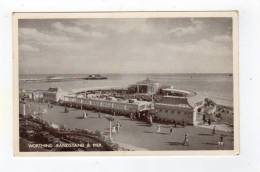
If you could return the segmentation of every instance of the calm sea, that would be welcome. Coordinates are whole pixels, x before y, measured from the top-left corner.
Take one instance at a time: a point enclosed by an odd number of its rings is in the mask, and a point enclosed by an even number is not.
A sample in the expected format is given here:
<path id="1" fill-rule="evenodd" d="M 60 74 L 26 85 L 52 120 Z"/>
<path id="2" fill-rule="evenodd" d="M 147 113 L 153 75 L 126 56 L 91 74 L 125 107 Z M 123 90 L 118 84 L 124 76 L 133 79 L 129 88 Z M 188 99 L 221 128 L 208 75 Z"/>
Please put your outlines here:
<path id="1" fill-rule="evenodd" d="M 102 87 L 126 87 L 129 85 L 148 78 L 157 81 L 163 85 L 171 85 L 176 88 L 181 89 L 195 91 L 197 95 L 188 99 L 192 105 L 197 102 L 204 99 L 206 97 L 213 99 L 217 103 L 230 106 L 233 106 L 233 77 L 226 74 L 103 74 L 109 79 L 105 80 L 78 80 L 58 82 L 29 82 L 19 81 L 19 85 L 20 89 L 47 89 L 50 87 L 58 87 L 66 91 L 70 91 L 87 88 Z M 20 79 L 38 78 L 45 78 L 49 76 L 77 77 L 89 76 L 88 75 L 78 74 L 73 74 L 57 75 L 59 74 L 51 75 L 42 74 L 40 75 L 20 75 Z"/>

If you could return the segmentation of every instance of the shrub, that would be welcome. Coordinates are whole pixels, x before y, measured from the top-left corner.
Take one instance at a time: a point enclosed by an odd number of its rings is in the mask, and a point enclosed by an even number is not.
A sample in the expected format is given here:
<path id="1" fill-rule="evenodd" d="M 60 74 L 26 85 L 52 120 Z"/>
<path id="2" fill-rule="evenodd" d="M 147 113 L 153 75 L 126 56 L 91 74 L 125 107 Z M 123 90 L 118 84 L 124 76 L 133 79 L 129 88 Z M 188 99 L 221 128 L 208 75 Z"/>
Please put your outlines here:
<path id="1" fill-rule="evenodd" d="M 98 129 L 97 131 L 96 129 L 95 134 L 98 138 L 102 138 L 102 134 Z"/>

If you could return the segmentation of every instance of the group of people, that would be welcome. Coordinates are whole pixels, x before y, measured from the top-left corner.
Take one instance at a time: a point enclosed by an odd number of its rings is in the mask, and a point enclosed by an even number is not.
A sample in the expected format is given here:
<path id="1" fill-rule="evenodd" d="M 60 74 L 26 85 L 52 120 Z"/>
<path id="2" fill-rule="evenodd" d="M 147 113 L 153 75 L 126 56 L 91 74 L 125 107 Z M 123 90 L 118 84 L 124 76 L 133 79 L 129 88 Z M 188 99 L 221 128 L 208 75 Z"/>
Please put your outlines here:
<path id="1" fill-rule="evenodd" d="M 111 130 L 112 134 L 119 134 L 120 130 L 120 129 L 122 126 L 120 122 L 118 120 L 115 125 L 112 126 Z M 188 134 L 189 133 L 185 132 L 183 142 L 182 140 L 182 145 L 184 146 L 188 146 L 190 145 L 189 140 Z M 175 128 L 177 128 L 177 122 L 175 121 L 173 121 L 173 126 L 172 124 L 169 128 L 169 134 L 172 135 L 175 133 L 174 127 Z M 130 113 L 130 116 L 129 116 L 131 120 L 138 119 L 142 118 L 141 117 L 141 114 L 139 113 L 136 114 Z M 217 143 L 219 147 L 220 148 L 224 147 L 224 139 L 223 135 L 221 135 Z M 152 127 L 153 123 L 153 119 L 151 115 L 149 116 L 147 116 L 148 121 L 151 125 Z M 88 116 L 87 111 L 83 111 L 83 117 L 84 119 L 88 118 L 89 114 Z M 161 131 L 161 125 L 157 125 L 156 130 L 157 133 L 160 133 Z M 212 129 L 212 135 L 215 135 L 216 133 L 216 126 L 214 125 Z M 211 126 L 211 121 L 210 119 L 206 120 L 205 118 L 205 121 L 203 120 L 205 123 L 207 120 L 209 126 L 210 124 Z M 98 118 L 100 118 L 102 117 L 100 112 L 97 112 L 98 116 Z M 68 108 L 66 106 L 64 112 L 68 112 Z M 182 124 L 184 128 L 185 126 L 185 122 L 183 120 Z M 113 112 L 113 116 L 116 116 L 116 112 Z M 49 108 L 49 103 L 48 106 Z M 51 106 L 50 107 L 51 109 Z"/>
<path id="2" fill-rule="evenodd" d="M 206 119 L 206 115 L 203 115 L 203 120 L 202 118 L 203 124 L 207 123 L 210 127 L 211 123 L 211 119 L 210 118 Z"/>
<path id="3" fill-rule="evenodd" d="M 52 104 L 48 102 L 47 105 L 48 108 L 53 108 L 53 105 Z"/>
<path id="4" fill-rule="evenodd" d="M 183 142 L 181 143 L 185 146 L 189 146 L 189 142 L 188 135 L 189 134 L 185 133 Z M 174 132 L 174 127 L 172 126 L 170 126 L 169 131 L 169 132 L 172 136 Z M 159 133 L 161 132 L 161 127 L 162 126 L 158 125 L 157 126 L 156 132 Z M 176 126 L 175 127 L 176 129 Z"/>
<path id="5" fill-rule="evenodd" d="M 83 111 L 83 119 L 89 118 L 88 117 L 88 113 L 85 111 Z"/>
<path id="6" fill-rule="evenodd" d="M 184 146 L 189 146 L 189 142 L 188 133 L 185 133 L 184 135 L 184 139 L 182 143 Z M 220 135 L 218 142 L 218 146 L 221 148 L 222 147 L 224 147 L 224 139 L 223 135 Z M 169 127 L 169 132 L 172 136 L 173 135 L 175 131 L 174 132 L 174 127 L 172 126 Z M 159 133 L 161 132 L 161 125 L 157 125 L 156 132 Z M 215 135 L 216 133 L 216 126 L 214 125 L 212 129 L 212 135 Z M 176 129 L 176 124 L 175 126 Z"/>
<path id="7" fill-rule="evenodd" d="M 133 113 L 131 112 L 129 116 L 131 120 L 140 119 L 141 119 L 141 113 Z"/>
<path id="8" fill-rule="evenodd" d="M 64 113 L 68 113 L 69 111 L 67 107 L 64 108 Z"/>
<path id="9" fill-rule="evenodd" d="M 83 119 L 89 118 L 87 117 L 89 116 L 87 112 L 87 111 L 83 111 Z M 101 118 L 102 117 L 100 112 L 96 112 L 98 113 L 98 118 Z"/>
<path id="10" fill-rule="evenodd" d="M 115 134 L 119 134 L 120 129 L 122 126 L 120 122 L 118 121 L 117 120 L 116 125 L 115 124 L 112 128 L 112 133 Z"/>

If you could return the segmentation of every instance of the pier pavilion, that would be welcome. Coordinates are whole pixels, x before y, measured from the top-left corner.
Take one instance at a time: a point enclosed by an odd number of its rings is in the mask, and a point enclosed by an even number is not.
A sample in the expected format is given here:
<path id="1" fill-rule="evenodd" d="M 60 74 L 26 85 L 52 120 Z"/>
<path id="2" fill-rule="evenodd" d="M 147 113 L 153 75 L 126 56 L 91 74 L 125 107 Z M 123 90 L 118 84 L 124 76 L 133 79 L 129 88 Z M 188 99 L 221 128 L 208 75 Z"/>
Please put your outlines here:
<path id="1" fill-rule="evenodd" d="M 160 83 L 157 82 L 149 79 L 148 77 L 147 79 L 142 81 L 138 82 L 137 83 L 132 85 L 128 88 L 129 92 L 133 93 L 148 94 L 150 95 L 155 94 L 157 93 L 160 87 Z"/>

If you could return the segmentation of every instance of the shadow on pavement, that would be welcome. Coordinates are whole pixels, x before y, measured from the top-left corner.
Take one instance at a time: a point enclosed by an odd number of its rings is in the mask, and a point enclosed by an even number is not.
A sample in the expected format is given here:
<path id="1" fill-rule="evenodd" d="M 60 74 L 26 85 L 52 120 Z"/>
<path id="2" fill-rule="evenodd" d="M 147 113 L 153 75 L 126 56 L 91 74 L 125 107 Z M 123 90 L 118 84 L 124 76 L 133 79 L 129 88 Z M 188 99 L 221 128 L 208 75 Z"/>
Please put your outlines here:
<path id="1" fill-rule="evenodd" d="M 149 124 L 137 124 L 137 126 L 140 126 L 151 127 Z"/>
<path id="2" fill-rule="evenodd" d="M 144 131 L 144 133 L 153 133 L 155 132 L 148 131 Z"/>
<path id="3" fill-rule="evenodd" d="M 89 117 L 87 118 L 98 119 L 102 119 L 98 117 L 95 117 L 91 116 L 93 117 Z"/>
<path id="4" fill-rule="evenodd" d="M 126 118 L 122 119 L 119 120 L 133 121 L 133 120 Z"/>
<path id="5" fill-rule="evenodd" d="M 85 119 L 82 117 L 74 117 L 77 119 Z"/>
<path id="6" fill-rule="evenodd" d="M 216 143 L 206 142 L 201 144 L 212 145 L 217 145 L 215 146 L 219 145 Z"/>
<path id="7" fill-rule="evenodd" d="M 171 133 L 164 133 L 160 132 L 156 134 L 166 135 L 169 135 Z"/>
<path id="8" fill-rule="evenodd" d="M 166 142 L 170 145 L 183 145 L 183 142 Z"/>
<path id="9" fill-rule="evenodd" d="M 197 135 L 206 136 L 213 136 L 213 134 L 204 133 L 200 133 Z"/>

